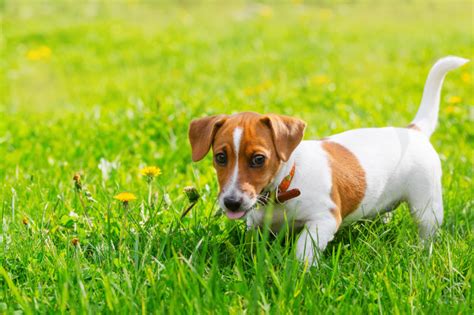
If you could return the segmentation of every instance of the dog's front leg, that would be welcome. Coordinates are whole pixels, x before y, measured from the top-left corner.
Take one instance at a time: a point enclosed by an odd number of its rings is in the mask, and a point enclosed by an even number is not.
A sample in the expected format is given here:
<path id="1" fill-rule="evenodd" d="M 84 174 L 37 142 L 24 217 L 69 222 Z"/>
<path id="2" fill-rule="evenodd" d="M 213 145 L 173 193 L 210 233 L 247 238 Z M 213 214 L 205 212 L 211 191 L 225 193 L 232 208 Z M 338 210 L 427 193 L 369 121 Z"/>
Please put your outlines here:
<path id="1" fill-rule="evenodd" d="M 296 254 L 298 259 L 303 263 L 307 262 L 312 265 L 317 265 L 320 253 L 325 249 L 327 245 L 333 238 L 337 230 L 338 226 L 336 219 L 332 217 L 307 222 L 304 229 L 301 233 L 297 242 Z"/>

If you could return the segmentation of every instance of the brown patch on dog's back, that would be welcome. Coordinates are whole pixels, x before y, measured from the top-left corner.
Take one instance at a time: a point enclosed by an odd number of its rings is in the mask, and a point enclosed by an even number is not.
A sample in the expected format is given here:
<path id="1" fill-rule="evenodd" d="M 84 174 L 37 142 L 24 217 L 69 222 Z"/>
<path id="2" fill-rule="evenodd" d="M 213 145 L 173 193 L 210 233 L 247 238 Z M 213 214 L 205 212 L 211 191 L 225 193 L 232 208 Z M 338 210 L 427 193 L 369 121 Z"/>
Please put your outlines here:
<path id="1" fill-rule="evenodd" d="M 337 143 L 329 141 L 322 141 L 322 147 L 327 153 L 332 176 L 332 181 L 331 198 L 336 205 L 336 209 L 330 209 L 336 220 L 338 225 L 348 215 L 357 209 L 365 194 L 366 188 L 366 179 L 365 172 L 354 154 L 343 146 Z"/>
<path id="2" fill-rule="evenodd" d="M 421 131 L 420 129 L 416 124 L 412 123 L 410 124 L 405 128 L 416 130 L 417 131 Z"/>

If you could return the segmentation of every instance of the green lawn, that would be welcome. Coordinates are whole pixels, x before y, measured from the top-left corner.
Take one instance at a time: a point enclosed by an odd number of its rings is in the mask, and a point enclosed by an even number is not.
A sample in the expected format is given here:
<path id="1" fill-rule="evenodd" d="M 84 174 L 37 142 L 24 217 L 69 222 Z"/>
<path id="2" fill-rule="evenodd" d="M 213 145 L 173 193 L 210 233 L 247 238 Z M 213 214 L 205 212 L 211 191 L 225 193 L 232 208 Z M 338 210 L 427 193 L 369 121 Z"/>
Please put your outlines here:
<path id="1" fill-rule="evenodd" d="M 267 231 L 246 234 L 245 222 L 235 222 L 218 215 L 216 180 L 210 157 L 198 164 L 192 164 L 186 129 L 191 119 L 209 114 L 248 110 L 294 115 L 307 121 L 306 139 L 319 138 L 351 128 L 408 124 L 416 113 L 427 73 L 437 58 L 451 54 L 474 59 L 473 1 L 407 1 L 402 3 L 366 1 L 351 5 L 319 1 L 322 5 L 309 4 L 251 5 L 235 0 L 229 6 L 182 1 L 180 5 L 133 1 L 113 2 L 19 1 L 1 0 L 0 61 L 0 314 L 21 310 L 25 313 L 234 313 L 388 313 L 468 313 L 473 311 L 474 135 L 474 66 L 470 64 L 449 74 L 444 83 L 439 126 L 431 140 L 443 160 L 445 221 L 435 243 L 425 247 L 418 241 L 416 227 L 403 204 L 387 225 L 380 219 L 355 224 L 341 230 L 327 249 L 318 268 L 307 269 L 295 260 L 291 237 L 283 233 L 273 240 Z M 182 188 L 192 185 L 198 188 L 202 198 L 183 220 L 179 215 L 189 204 Z M 139 171 L 146 165 L 160 167 L 162 172 L 149 186 Z M 138 198 L 125 207 L 112 197 L 121 192 L 131 192 Z M 74 173 L 80 172 L 82 189 L 75 188 Z"/>

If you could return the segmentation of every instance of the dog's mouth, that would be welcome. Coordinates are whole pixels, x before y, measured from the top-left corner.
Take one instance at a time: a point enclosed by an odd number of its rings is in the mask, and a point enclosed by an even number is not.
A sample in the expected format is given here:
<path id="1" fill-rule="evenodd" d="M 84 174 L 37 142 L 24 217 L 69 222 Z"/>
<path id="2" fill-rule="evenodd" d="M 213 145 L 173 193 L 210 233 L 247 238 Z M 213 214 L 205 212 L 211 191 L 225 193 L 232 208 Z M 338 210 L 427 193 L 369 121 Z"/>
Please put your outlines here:
<path id="1" fill-rule="evenodd" d="M 247 210 L 231 211 L 227 210 L 226 213 L 227 217 L 232 220 L 235 220 L 243 218 L 247 213 L 248 212 Z"/>
<path id="2" fill-rule="evenodd" d="M 257 197 L 254 203 L 249 207 L 245 209 L 239 209 L 235 211 L 232 211 L 228 209 L 225 209 L 226 214 L 228 218 L 232 220 L 236 220 L 244 218 L 248 212 L 262 206 L 264 206 L 268 204 L 270 200 L 270 192 L 264 191 L 262 189 L 262 191 Z"/>
<path id="3" fill-rule="evenodd" d="M 250 207 L 246 208 L 242 208 L 235 211 L 232 211 L 228 209 L 225 209 L 226 214 L 229 219 L 234 220 L 242 219 L 251 211 L 257 208 L 260 203 L 257 199 Z"/>

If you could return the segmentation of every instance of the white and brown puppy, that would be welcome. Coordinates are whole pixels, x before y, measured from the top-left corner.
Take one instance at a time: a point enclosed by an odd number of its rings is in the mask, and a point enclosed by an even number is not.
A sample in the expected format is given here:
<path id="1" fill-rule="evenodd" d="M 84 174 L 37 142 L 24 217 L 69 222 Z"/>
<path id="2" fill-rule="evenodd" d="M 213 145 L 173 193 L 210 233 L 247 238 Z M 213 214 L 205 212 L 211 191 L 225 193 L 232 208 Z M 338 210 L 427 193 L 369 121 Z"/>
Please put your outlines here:
<path id="1" fill-rule="evenodd" d="M 246 217 L 248 228 L 263 225 L 268 201 L 272 201 L 271 228 L 276 232 L 287 221 L 303 230 L 298 240 L 296 251 L 298 258 L 314 263 L 319 249 L 323 251 L 341 225 L 363 218 L 369 218 L 394 208 L 402 202 L 407 202 L 418 225 L 420 236 L 426 238 L 434 234 L 443 219 L 443 209 L 440 160 L 429 139 L 435 128 L 438 118 L 441 86 L 447 72 L 464 64 L 469 60 L 457 57 L 446 57 L 436 63 L 428 75 L 420 107 L 413 122 L 406 128 L 393 127 L 358 129 L 345 132 L 320 140 L 302 141 L 306 124 L 302 120 L 274 114 L 264 115 L 248 112 L 231 115 L 220 115 L 202 118 L 191 122 L 189 132 L 193 161 L 201 161 L 212 147 L 220 187 L 219 202 L 229 218 L 236 219 Z"/>

